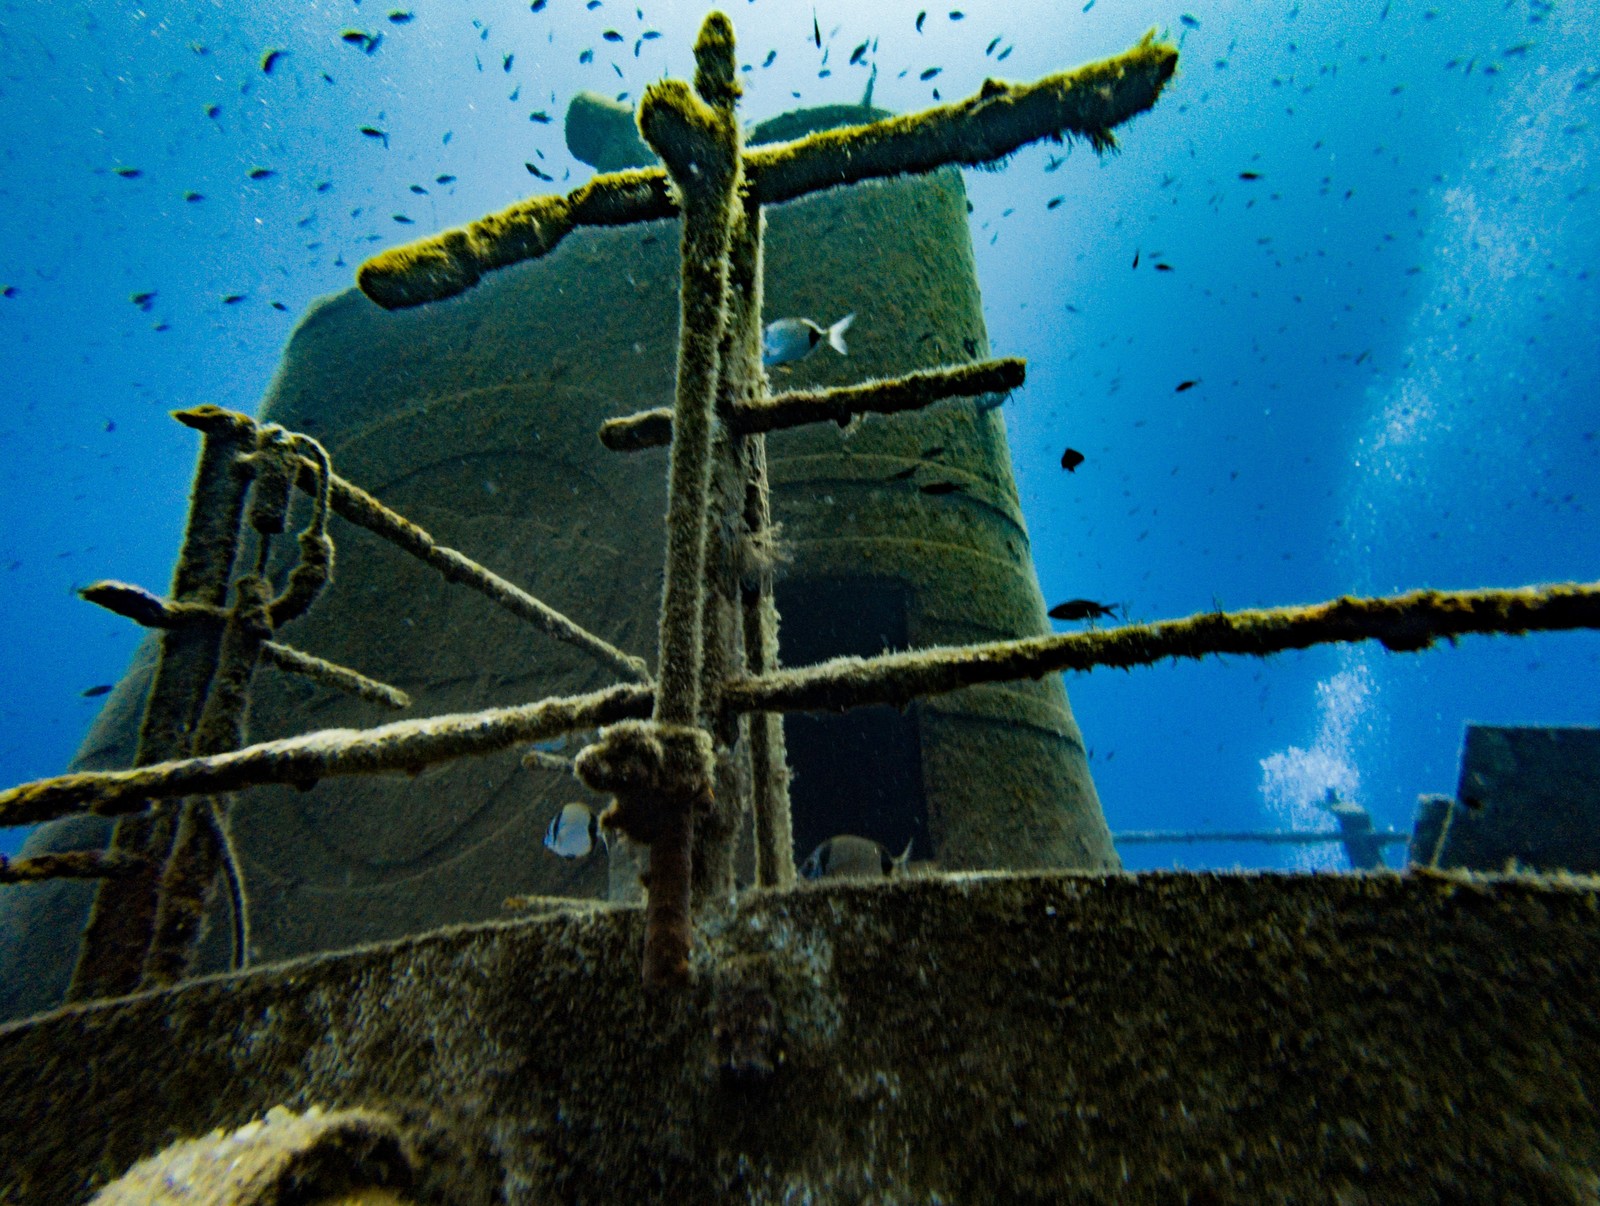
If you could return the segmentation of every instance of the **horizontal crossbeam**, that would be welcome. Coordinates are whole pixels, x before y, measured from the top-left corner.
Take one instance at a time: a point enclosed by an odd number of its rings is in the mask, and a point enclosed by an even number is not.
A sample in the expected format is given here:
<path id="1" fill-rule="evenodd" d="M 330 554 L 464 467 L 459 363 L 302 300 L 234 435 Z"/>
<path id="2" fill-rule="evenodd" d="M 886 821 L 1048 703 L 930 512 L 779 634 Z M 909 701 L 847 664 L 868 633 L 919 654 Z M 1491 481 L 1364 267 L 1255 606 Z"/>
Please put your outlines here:
<path id="1" fill-rule="evenodd" d="M 914 698 L 951 692 L 967 686 L 1111 666 L 1123 669 L 1179 657 L 1199 659 L 1212 654 L 1260 656 L 1322 644 L 1378 640 L 1391 650 L 1410 653 L 1462 635 L 1600 628 L 1600 582 L 1502 590 L 1424 591 L 1379 598 L 1345 597 L 1321 604 L 1200 614 L 1183 619 L 1062 635 L 889 654 L 870 659 L 850 658 L 729 681 L 722 689 L 723 706 L 734 712 L 837 711 L 886 702 L 903 708 Z M 310 785 L 323 777 L 415 770 L 452 758 L 489 754 L 511 746 L 651 714 L 655 691 L 644 685 L 620 685 L 604 691 L 473 713 L 409 720 L 366 730 L 326 730 L 207 757 L 170 761 L 130 770 L 82 772 L 27 783 L 0 793 L 0 826 L 29 824 L 83 812 L 112 815 L 142 810 L 153 799 L 222 792 L 271 783 Z"/>
<path id="2" fill-rule="evenodd" d="M 747 197 L 762 205 L 777 204 L 837 185 L 931 171 L 946 164 L 977 166 L 993 163 L 1038 140 L 1081 138 L 1100 151 L 1113 145 L 1112 129 L 1152 107 L 1175 70 L 1178 54 L 1175 46 L 1156 40 L 1152 31 L 1125 53 L 1021 85 L 988 79 L 977 94 L 965 100 L 882 121 L 820 132 L 796 141 L 753 149 L 744 154 Z M 662 168 L 644 168 L 600 175 L 570 193 L 529 198 L 468 225 L 386 251 L 361 265 L 357 279 L 362 292 L 385 309 L 407 308 L 453 297 L 474 286 L 485 273 L 546 254 L 580 226 L 615 226 L 673 217 L 678 212 Z"/>
<path id="3" fill-rule="evenodd" d="M 187 623 L 224 623 L 227 614 L 225 609 L 204 604 L 175 603 L 138 586 L 105 579 L 82 588 L 78 592 L 80 597 L 146 627 L 160 629 L 175 629 Z M 410 707 L 410 698 L 404 691 L 350 669 L 276 641 L 268 640 L 261 645 L 264 658 L 278 669 L 312 678 L 328 686 L 395 709 Z"/>
<path id="4" fill-rule="evenodd" d="M 309 787 L 322 778 L 389 772 L 417 772 L 438 762 L 493 753 L 515 745 L 649 715 L 654 697 L 653 688 L 628 683 L 580 696 L 553 698 L 523 705 L 400 721 L 366 730 L 328 729 L 204 757 L 168 761 L 126 770 L 79 772 L 26 784 L 0 793 L 0 826 L 25 825 L 85 812 L 111 816 L 141 811 L 154 799 L 219 793 L 272 783 Z"/>
<path id="5" fill-rule="evenodd" d="M 789 392 L 754 401 L 735 402 L 732 427 L 737 435 L 752 435 L 826 421 L 844 425 L 864 413 L 893 413 L 920 409 L 946 398 L 1006 393 L 1023 385 L 1026 362 L 1017 357 L 922 371 L 898 378 L 870 381 L 852 386 Z M 663 407 L 605 421 L 600 428 L 601 443 L 614 451 L 633 451 L 670 444 L 672 436 L 672 409 Z"/>
<path id="6" fill-rule="evenodd" d="M 887 654 L 869 659 L 848 657 L 729 682 L 723 689 L 724 706 L 739 712 L 838 711 L 885 702 L 903 708 L 916 698 L 945 693 L 976 684 L 1032 679 L 1057 671 L 1086 671 L 1101 666 L 1128 668 L 1176 658 L 1198 659 L 1215 654 L 1262 656 L 1324 644 L 1377 640 L 1393 651 L 1418 651 L 1461 635 L 1600 628 L 1600 586 L 1599 582 L 1503 590 L 1424 591 L 1379 598 L 1344 597 L 1321 604 L 1198 614 L 1188 618 L 1061 635 Z"/>

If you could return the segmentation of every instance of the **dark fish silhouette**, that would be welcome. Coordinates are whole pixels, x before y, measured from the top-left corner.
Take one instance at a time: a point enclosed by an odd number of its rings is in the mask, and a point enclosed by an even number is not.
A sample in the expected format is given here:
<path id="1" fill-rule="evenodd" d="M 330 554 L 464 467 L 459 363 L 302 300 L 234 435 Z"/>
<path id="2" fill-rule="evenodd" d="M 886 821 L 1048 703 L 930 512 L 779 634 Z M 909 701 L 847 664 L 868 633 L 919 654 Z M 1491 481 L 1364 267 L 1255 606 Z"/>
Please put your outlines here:
<path id="1" fill-rule="evenodd" d="M 530 12 L 536 13 L 541 11 L 546 7 L 547 0 L 531 0 L 530 7 Z"/>
<path id="2" fill-rule="evenodd" d="M 253 167 L 247 174 L 250 180 L 261 180 L 273 177 L 276 174 L 274 170 L 263 167 Z"/>
<path id="3" fill-rule="evenodd" d="M 579 60 L 580 64 L 587 64 L 593 62 L 594 53 L 592 49 L 586 49 L 580 53 Z"/>
<path id="4" fill-rule="evenodd" d="M 869 42 L 863 42 L 856 47 L 852 52 L 848 61 L 849 65 L 853 65 L 863 60 L 869 46 Z"/>
<path id="5" fill-rule="evenodd" d="M 1003 38 L 996 36 L 988 45 L 985 50 L 986 56 L 991 55 Z"/>
<path id="6" fill-rule="evenodd" d="M 204 199 L 203 194 L 193 191 L 186 191 L 183 199 L 187 202 L 197 202 Z"/>
<path id="7" fill-rule="evenodd" d="M 1051 199 L 1047 202 L 1047 210 L 1053 210 L 1061 205 L 1065 200 L 1064 196 L 1058 196 Z"/>
<path id="8" fill-rule="evenodd" d="M 1179 393 L 1185 392 L 1193 388 L 1200 383 L 1200 379 L 1188 379 L 1180 382 L 1175 388 L 1174 392 Z"/>
<path id="9" fill-rule="evenodd" d="M 814 8 L 813 15 L 813 36 L 816 47 L 820 50 L 822 42 L 821 41 L 820 28 Z"/>
<path id="10" fill-rule="evenodd" d="M 503 55 L 502 67 L 504 73 L 510 73 L 515 57 L 514 53 L 508 53 Z"/>
<path id="11" fill-rule="evenodd" d="M 270 74 L 283 55 L 284 51 L 277 49 L 267 49 L 260 60 L 260 68 L 263 73 Z"/>
<path id="12" fill-rule="evenodd" d="M 1238 178 L 1243 181 L 1253 181 L 1261 179 L 1260 173 L 1252 171 L 1241 171 Z"/>
<path id="13" fill-rule="evenodd" d="M 915 26 L 916 32 L 920 34 L 922 32 L 924 23 L 926 18 L 926 11 L 919 11 L 915 20 Z"/>
<path id="14" fill-rule="evenodd" d="M 1070 621 L 1115 617 L 1116 605 L 1109 605 L 1086 599 L 1072 599 L 1052 607 L 1047 614 L 1052 619 Z"/>
<path id="15" fill-rule="evenodd" d="M 552 120 L 548 112 L 541 110 L 530 112 L 529 119 L 530 121 L 541 124 L 549 124 Z"/>
<path id="16" fill-rule="evenodd" d="M 389 146 L 387 131 L 371 126 L 364 126 L 360 128 L 360 133 L 367 137 L 375 139 L 381 139 L 385 147 Z"/>
<path id="17" fill-rule="evenodd" d="M 942 68 L 938 67 L 932 67 L 924 70 L 919 74 L 919 80 L 926 81 L 933 79 L 942 72 Z"/>
<path id="18" fill-rule="evenodd" d="M 408 23 L 414 19 L 414 14 L 409 11 L 395 10 L 388 13 L 388 19 L 391 23 L 398 24 L 403 24 Z"/>
<path id="19" fill-rule="evenodd" d="M 1161 272 L 1172 272 L 1173 268 L 1170 264 L 1163 262 L 1157 262 L 1154 266 L 1154 270 Z"/>
<path id="20" fill-rule="evenodd" d="M 397 213 L 391 216 L 395 222 L 401 224 L 414 224 L 414 220 L 403 214 Z"/>
<path id="21" fill-rule="evenodd" d="M 142 176 L 142 170 L 134 167 L 121 166 L 113 169 L 114 173 L 118 176 L 125 179 L 136 179 Z"/>
<path id="22" fill-rule="evenodd" d="M 1132 268 L 1136 270 L 1139 265 L 1140 259 L 1140 253 L 1137 248 L 1132 262 Z"/>
<path id="23" fill-rule="evenodd" d="M 113 688 L 113 684 L 98 684 L 85 689 L 80 693 L 83 698 L 92 698 L 107 695 Z"/>
<path id="24" fill-rule="evenodd" d="M 1082 453 L 1075 449 L 1068 447 L 1063 453 L 1061 459 L 1061 467 L 1069 472 L 1074 472 L 1086 459 Z"/>
<path id="25" fill-rule="evenodd" d="M 762 68 L 770 67 L 777 57 L 777 50 L 769 50 L 762 64 Z"/>
<path id="26" fill-rule="evenodd" d="M 543 181 L 552 182 L 554 177 L 542 171 L 531 162 L 525 162 L 525 167 L 530 174 Z"/>
<path id="27" fill-rule="evenodd" d="M 1191 14 L 1185 13 L 1180 15 L 1179 20 L 1186 27 L 1192 29 L 1198 29 L 1201 23 Z"/>

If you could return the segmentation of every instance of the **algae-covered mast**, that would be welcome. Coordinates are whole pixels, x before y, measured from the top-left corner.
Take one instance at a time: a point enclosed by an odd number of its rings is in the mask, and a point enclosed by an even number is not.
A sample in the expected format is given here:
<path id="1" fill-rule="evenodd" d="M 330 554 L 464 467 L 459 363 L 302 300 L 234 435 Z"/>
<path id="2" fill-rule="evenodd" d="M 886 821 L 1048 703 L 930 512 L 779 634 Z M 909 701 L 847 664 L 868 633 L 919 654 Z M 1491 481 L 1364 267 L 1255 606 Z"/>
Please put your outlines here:
<path id="1" fill-rule="evenodd" d="M 365 293 L 386 307 L 411 306 L 451 295 L 474 285 L 484 272 L 548 252 L 577 224 L 611 225 L 682 214 L 679 346 L 669 474 L 666 569 L 659 630 L 660 667 L 652 717 L 609 727 L 578 759 L 577 770 L 588 785 L 617 797 L 606 821 L 651 850 L 644 976 L 652 984 L 685 979 L 692 936 L 691 904 L 724 898 L 732 886 L 733 840 L 748 801 L 737 798 L 742 781 L 753 782 L 761 879 L 780 884 L 793 876 L 781 730 L 770 713 L 742 722 L 723 708 L 722 689 L 742 674 L 762 674 L 775 665 L 776 617 L 767 591 L 740 606 L 733 542 L 760 543 L 768 510 L 762 429 L 749 421 L 768 397 L 760 360 L 762 207 L 849 182 L 995 161 L 1040 138 L 1084 137 L 1097 151 L 1114 145 L 1110 128 L 1152 105 L 1177 64 L 1175 49 L 1148 36 L 1123 56 L 1021 87 L 990 80 L 968 101 L 901 118 L 823 132 L 794 143 L 745 153 L 735 107 L 739 95 L 732 23 L 712 12 L 697 38 L 694 88 L 671 80 L 649 86 L 639 106 L 638 128 L 666 167 L 605 174 L 569 195 L 534 198 L 467 227 L 385 253 L 363 266 L 358 279 Z M 953 381 L 921 390 L 921 406 L 975 384 Z M 880 406 L 863 390 L 858 410 L 892 410 L 894 383 L 885 383 Z M 1020 366 L 998 362 L 989 372 L 1012 386 L 1020 380 Z M 729 763 L 753 747 L 755 764 L 743 779 Z M 733 750 L 744 725 L 754 725 L 739 755 Z"/>

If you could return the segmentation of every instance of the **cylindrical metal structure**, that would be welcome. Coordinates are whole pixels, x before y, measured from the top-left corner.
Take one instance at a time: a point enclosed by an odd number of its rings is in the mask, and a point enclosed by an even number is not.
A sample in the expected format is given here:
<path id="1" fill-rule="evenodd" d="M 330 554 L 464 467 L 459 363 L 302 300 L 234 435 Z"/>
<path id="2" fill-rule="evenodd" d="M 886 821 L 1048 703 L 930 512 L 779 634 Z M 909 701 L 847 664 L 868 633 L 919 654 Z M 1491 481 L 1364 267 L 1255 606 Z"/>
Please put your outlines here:
<path id="1" fill-rule="evenodd" d="M 387 313 L 353 290 L 317 302 L 295 330 L 260 416 L 323 441 L 339 474 L 618 646 L 653 660 L 664 541 L 665 449 L 612 454 L 595 437 L 602 419 L 671 403 L 677 330 L 678 228 L 674 222 L 574 232 L 549 256 L 493 274 L 460 299 Z M 793 557 L 776 584 L 782 662 L 1035 634 L 1047 628 L 999 413 L 971 400 L 950 400 L 918 414 L 776 433 L 767 441 L 775 518 Z M 512 893 L 605 895 L 604 862 L 562 863 L 541 850 L 541 834 L 564 802 L 591 797 L 568 775 L 522 768 L 513 752 L 402 776 L 330 780 L 305 792 L 267 788 L 241 795 L 232 820 L 250 903 L 255 960 L 335 948 L 497 914 Z M 798 856 L 834 833 L 856 832 L 948 867 L 1115 869 L 1117 863 L 1062 683 L 1050 680 L 978 687 L 911 706 L 787 720 Z M 771 373 L 773 390 L 859 380 L 988 356 L 961 175 L 950 168 L 929 175 L 833 190 L 767 211 L 764 318 L 807 317 L 825 325 L 854 310 L 847 358 L 827 348 Z M 517 621 L 365 532 L 338 523 L 334 584 L 281 639 L 405 689 L 417 715 L 468 710 L 587 690 L 615 680 L 609 668 Z M 382 724 L 394 714 L 308 681 L 272 674 L 259 676 L 249 724 L 252 741 L 323 727 Z M 86 744 L 85 757 L 107 766 L 131 740 L 140 690 L 127 683 Z M 872 117 L 874 110 L 841 106 L 787 115 L 752 130 L 753 143 Z M 625 166 L 627 139 L 611 131 L 605 168 Z M 585 139 L 577 104 L 568 121 L 574 147 Z"/>

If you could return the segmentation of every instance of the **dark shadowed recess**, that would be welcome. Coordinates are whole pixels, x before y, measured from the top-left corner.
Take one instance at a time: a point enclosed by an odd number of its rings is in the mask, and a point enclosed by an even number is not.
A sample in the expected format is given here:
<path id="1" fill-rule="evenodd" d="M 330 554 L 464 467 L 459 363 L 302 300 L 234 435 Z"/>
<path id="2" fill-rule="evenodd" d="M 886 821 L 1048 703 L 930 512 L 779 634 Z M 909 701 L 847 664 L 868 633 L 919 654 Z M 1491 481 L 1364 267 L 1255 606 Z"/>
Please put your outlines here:
<path id="1" fill-rule="evenodd" d="M 877 840 L 896 855 L 914 838 L 913 857 L 931 857 L 921 763 L 919 711 L 915 703 L 903 713 L 887 705 L 855 709 L 842 714 L 791 713 L 785 719 L 785 739 L 793 777 L 791 793 L 796 858 L 802 859 L 827 837 L 849 833 Z M 889 649 L 906 649 L 909 592 L 903 584 L 885 578 L 794 578 L 776 583 L 775 596 L 781 617 L 781 656 L 784 666 L 807 665 L 844 655 L 871 657 Z"/>

